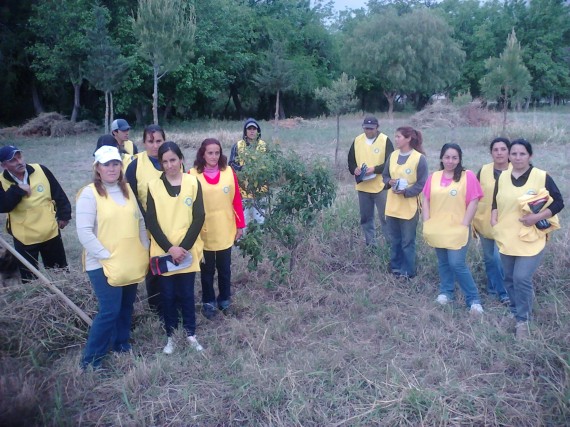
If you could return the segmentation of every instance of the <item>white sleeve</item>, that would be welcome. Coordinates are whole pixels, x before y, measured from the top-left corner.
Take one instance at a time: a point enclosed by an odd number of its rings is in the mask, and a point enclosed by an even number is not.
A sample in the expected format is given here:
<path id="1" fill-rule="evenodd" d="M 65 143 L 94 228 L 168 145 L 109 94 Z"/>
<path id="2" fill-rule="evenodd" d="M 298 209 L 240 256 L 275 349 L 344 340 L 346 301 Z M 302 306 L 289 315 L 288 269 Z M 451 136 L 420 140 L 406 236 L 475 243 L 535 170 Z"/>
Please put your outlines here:
<path id="1" fill-rule="evenodd" d="M 143 246 L 148 250 L 150 246 L 150 242 L 143 215 L 142 214 L 138 208 L 138 203 L 137 206 L 139 217 L 139 232 L 140 240 Z"/>
<path id="2" fill-rule="evenodd" d="M 109 258 L 111 254 L 102 244 L 98 239 L 96 235 L 97 223 L 97 203 L 91 187 L 84 187 L 76 202 L 76 226 L 78 239 L 89 255 L 97 259 L 104 259 Z"/>

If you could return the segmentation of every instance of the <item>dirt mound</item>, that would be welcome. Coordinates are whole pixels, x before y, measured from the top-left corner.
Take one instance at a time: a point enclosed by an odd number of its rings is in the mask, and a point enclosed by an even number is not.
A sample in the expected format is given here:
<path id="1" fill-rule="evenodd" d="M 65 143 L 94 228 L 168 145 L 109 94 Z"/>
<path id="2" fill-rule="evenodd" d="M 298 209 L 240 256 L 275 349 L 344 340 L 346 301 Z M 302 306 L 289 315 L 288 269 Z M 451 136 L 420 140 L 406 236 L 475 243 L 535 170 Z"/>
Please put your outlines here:
<path id="1" fill-rule="evenodd" d="M 466 105 L 458 108 L 452 104 L 439 102 L 429 105 L 421 111 L 415 114 L 411 118 L 412 126 L 420 128 L 445 127 L 453 128 L 464 126 L 471 126 L 476 127 L 493 125 L 496 121 L 496 114 L 487 110 L 482 104 L 480 100 L 476 100 Z"/>
<path id="2" fill-rule="evenodd" d="M 50 112 L 48 113 L 40 113 L 40 115 L 24 124 L 17 132 L 17 135 L 24 136 L 45 136 L 58 137 L 74 135 L 85 133 L 94 132 L 98 130 L 98 127 L 89 121 L 84 121 L 73 123 L 60 114 L 55 112 Z"/>

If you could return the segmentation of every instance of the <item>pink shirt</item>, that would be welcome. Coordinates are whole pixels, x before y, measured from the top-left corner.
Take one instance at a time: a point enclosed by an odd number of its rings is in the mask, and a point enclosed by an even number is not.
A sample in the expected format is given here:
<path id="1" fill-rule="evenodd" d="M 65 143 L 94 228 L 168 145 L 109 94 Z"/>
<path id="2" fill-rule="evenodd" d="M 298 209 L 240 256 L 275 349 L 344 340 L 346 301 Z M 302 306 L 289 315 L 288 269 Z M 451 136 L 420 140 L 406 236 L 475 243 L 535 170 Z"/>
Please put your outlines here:
<path id="1" fill-rule="evenodd" d="M 466 170 L 466 201 L 465 199 L 466 207 L 473 199 L 478 199 L 480 200 L 483 196 L 483 191 L 481 186 L 474 173 L 470 170 Z M 423 191 L 424 198 L 430 201 L 431 187 L 431 182 L 433 174 L 430 174 L 424 186 Z M 441 183 L 439 184 L 444 187 L 449 186 L 454 179 L 446 179 L 442 173 Z"/>

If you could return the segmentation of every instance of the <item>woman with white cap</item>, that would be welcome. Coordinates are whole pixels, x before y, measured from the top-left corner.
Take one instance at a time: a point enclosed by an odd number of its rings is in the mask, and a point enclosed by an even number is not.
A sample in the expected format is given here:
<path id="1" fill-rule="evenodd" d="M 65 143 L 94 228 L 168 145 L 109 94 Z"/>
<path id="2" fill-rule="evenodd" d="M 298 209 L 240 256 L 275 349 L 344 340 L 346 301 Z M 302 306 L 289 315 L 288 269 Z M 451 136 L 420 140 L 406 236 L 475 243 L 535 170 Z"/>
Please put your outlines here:
<path id="1" fill-rule="evenodd" d="M 76 205 L 76 222 L 78 237 L 84 248 L 84 268 L 88 275 L 99 304 L 99 310 L 92 324 L 81 362 L 84 369 L 91 365 L 95 369 L 99 369 L 109 347 L 116 352 L 128 352 L 131 348 L 129 341 L 132 314 L 138 283 L 143 280 L 148 268 L 148 252 L 149 242 L 143 217 L 139 209 L 135 196 L 124 179 L 121 156 L 116 147 L 102 146 L 95 153 L 93 182 L 80 190 Z"/>

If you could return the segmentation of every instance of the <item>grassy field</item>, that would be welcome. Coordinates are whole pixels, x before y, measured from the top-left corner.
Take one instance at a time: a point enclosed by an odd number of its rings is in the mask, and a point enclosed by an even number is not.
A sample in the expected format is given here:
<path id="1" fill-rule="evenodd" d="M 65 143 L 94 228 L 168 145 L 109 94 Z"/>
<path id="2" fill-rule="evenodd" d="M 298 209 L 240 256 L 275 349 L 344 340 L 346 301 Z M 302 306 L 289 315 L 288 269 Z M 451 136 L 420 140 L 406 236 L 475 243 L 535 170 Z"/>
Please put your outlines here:
<path id="1" fill-rule="evenodd" d="M 293 150 L 308 158 L 320 157 L 329 162 L 338 180 L 338 197 L 299 250 L 296 267 L 286 284 L 274 285 L 269 263 L 250 273 L 236 249 L 233 267 L 234 313 L 208 321 L 199 313 L 197 334 L 205 350 L 202 355 L 185 348 L 168 357 L 161 352 L 166 336 L 146 307 L 144 286 L 140 287 L 134 315 L 133 354 L 108 357 L 105 372 L 80 372 L 77 363 L 87 335 L 86 326 L 40 284 L 0 289 L 0 426 L 34 425 L 219 426 L 223 425 L 324 426 L 561 426 L 570 424 L 570 269 L 568 210 L 561 212 L 563 226 L 548 244 L 546 257 L 535 278 L 536 292 L 535 315 L 531 341 L 516 342 L 506 309 L 485 295 L 485 274 L 477 242 L 472 242 L 468 259 L 482 294 L 485 314 L 477 319 L 469 316 L 461 299 L 448 307 L 437 306 L 438 278 L 435 253 L 418 238 L 418 277 L 407 284 L 394 279 L 387 271 L 388 250 L 385 245 L 373 255 L 363 249 L 353 179 L 346 170 L 346 155 L 353 137 L 360 132 L 361 116 L 342 117 L 340 166 L 333 165 L 337 122 L 331 119 L 289 121 L 275 133 L 272 123 L 261 122 L 264 140 L 277 140 L 283 150 Z M 507 137 L 527 137 L 535 147 L 534 164 L 552 174 L 566 201 L 570 200 L 570 139 L 569 110 L 512 114 Z M 59 178 L 71 199 L 90 180 L 92 157 L 97 135 L 13 140 L 23 150 L 28 161 L 44 163 Z M 434 128 L 423 131 L 430 170 L 436 170 L 441 144 L 453 141 L 463 146 L 465 167 L 476 171 L 489 160 L 488 144 L 500 128 Z M 241 123 L 212 121 L 185 124 L 167 129 L 167 138 L 183 144 L 188 167 L 194 159 L 197 145 L 207 136 L 221 139 L 225 153 L 241 134 Z M 74 301 L 93 317 L 97 307 L 87 278 L 80 268 L 80 248 L 72 222 L 63 234 L 72 271 L 49 276 Z M 381 115 L 381 130 L 393 138 L 394 130 L 409 120 L 403 115 L 390 122 Z M 130 138 L 140 145 L 142 130 L 134 130 Z M 200 302 L 199 277 L 195 295 Z"/>

